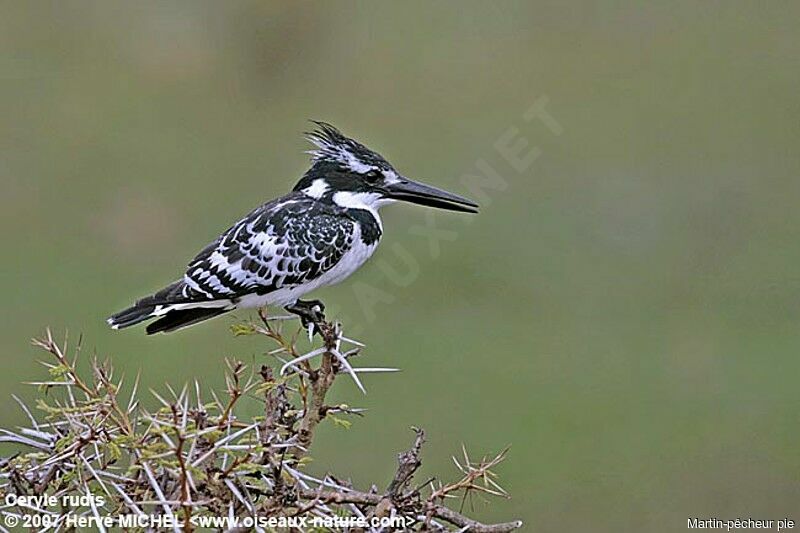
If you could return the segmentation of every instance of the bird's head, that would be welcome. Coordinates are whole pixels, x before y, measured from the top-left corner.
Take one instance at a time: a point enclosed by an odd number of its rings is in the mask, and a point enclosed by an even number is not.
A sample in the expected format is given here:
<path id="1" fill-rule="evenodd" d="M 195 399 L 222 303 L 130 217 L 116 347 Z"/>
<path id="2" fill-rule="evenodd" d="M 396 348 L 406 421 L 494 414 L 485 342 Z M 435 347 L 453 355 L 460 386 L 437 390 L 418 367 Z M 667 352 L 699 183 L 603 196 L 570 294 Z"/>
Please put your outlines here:
<path id="1" fill-rule="evenodd" d="M 401 175 L 382 156 L 343 134 L 328 123 L 313 121 L 319 128 L 307 134 L 307 138 L 317 147 L 310 152 L 313 158 L 313 165 L 293 188 L 317 199 L 328 199 L 344 207 L 357 207 L 375 209 L 383 205 L 399 200 L 449 210 L 474 213 L 478 212 L 478 204 L 468 199 L 409 179 Z"/>

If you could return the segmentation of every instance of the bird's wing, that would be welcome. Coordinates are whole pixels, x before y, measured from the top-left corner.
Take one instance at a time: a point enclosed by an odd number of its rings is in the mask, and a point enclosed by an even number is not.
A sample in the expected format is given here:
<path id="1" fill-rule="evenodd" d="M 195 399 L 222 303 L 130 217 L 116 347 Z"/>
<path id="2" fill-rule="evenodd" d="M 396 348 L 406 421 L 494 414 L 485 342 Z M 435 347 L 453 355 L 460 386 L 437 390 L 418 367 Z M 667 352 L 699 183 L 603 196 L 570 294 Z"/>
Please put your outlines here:
<path id="1" fill-rule="evenodd" d="M 313 280 L 336 265 L 353 243 L 355 224 L 341 209 L 314 201 L 301 193 L 293 193 L 283 198 L 266 204 L 253 211 L 225 232 L 215 241 L 199 253 L 189 265 L 184 277 L 186 298 L 193 300 L 233 299 L 248 294 L 266 294 L 285 287 L 291 287 Z"/>

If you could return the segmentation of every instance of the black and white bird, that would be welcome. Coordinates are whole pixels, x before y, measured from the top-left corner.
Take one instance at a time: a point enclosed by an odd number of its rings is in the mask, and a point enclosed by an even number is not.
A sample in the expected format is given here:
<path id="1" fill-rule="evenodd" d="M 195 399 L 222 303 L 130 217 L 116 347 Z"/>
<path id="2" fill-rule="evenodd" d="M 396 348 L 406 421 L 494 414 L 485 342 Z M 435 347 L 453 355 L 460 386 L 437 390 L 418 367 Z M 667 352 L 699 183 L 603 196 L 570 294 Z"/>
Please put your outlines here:
<path id="1" fill-rule="evenodd" d="M 314 121 L 318 128 L 306 136 L 317 148 L 311 151 L 312 165 L 289 194 L 261 205 L 232 226 L 199 253 L 190 263 L 182 278 L 109 318 L 107 322 L 114 329 L 124 328 L 152 319 L 157 319 L 146 327 L 147 333 L 170 332 L 240 308 L 279 306 L 308 319 L 325 309 L 319 301 L 304 301 L 299 299 L 315 289 L 340 282 L 357 270 L 375 251 L 383 232 L 378 208 L 399 200 L 456 211 L 477 213 L 477 204 L 463 197 L 408 179 L 397 172 L 382 156 L 343 134 L 330 124 Z"/>

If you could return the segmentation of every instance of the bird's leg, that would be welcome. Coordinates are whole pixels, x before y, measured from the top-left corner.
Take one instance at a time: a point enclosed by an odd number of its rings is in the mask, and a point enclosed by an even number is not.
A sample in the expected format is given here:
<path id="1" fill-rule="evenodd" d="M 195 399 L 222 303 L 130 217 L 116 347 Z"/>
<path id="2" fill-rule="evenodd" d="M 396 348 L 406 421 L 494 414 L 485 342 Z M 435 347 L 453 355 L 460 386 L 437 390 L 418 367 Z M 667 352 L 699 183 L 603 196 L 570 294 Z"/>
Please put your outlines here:
<path id="1" fill-rule="evenodd" d="M 304 328 L 308 328 L 312 323 L 314 332 L 319 331 L 321 324 L 325 322 L 325 316 L 324 314 L 325 306 L 320 300 L 302 300 L 298 299 L 294 304 L 289 305 L 284 308 L 287 312 L 298 315 Z"/>

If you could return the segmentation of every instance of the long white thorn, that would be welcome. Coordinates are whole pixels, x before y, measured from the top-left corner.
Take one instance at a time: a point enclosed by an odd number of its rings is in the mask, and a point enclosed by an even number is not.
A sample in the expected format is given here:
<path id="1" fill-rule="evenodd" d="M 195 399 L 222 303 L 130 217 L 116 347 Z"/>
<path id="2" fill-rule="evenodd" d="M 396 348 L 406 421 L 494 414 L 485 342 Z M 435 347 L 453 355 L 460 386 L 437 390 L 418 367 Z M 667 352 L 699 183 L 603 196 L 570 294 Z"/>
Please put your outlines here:
<path id="1" fill-rule="evenodd" d="M 357 373 L 388 373 L 399 372 L 402 370 L 398 368 L 391 368 L 369 367 L 354 367 L 354 371 Z"/>
<path id="2" fill-rule="evenodd" d="M 281 368 L 279 372 L 280 375 L 284 375 L 287 369 L 296 365 L 296 364 L 313 358 L 324 353 L 326 348 L 319 348 L 300 356 L 285 363 Z"/>
<path id="3" fill-rule="evenodd" d="M 330 351 L 345 368 L 352 378 L 362 393 L 366 395 L 366 390 L 357 375 L 353 368 L 344 356 L 337 350 L 334 349 Z"/>

